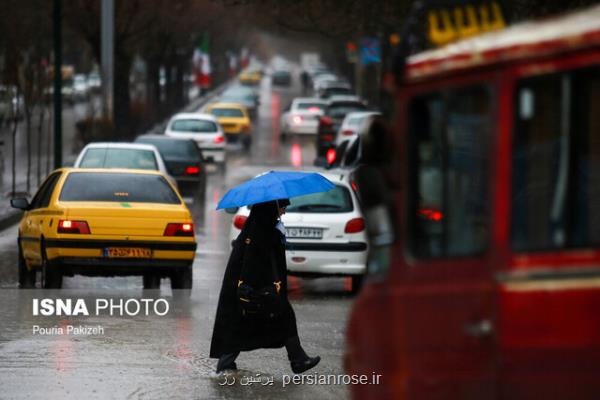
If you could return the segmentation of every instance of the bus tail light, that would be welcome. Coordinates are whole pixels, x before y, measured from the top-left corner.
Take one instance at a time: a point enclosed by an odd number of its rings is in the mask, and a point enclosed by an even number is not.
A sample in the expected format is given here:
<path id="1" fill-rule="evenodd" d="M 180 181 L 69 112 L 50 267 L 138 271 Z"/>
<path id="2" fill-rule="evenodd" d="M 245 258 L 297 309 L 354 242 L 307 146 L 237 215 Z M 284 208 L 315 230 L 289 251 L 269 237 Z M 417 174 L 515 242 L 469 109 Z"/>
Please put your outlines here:
<path id="1" fill-rule="evenodd" d="M 348 221 L 345 227 L 345 233 L 357 233 L 363 231 L 365 228 L 365 220 L 362 218 L 355 218 Z"/>
<path id="2" fill-rule="evenodd" d="M 190 237 L 194 236 L 194 229 L 192 223 L 169 223 L 166 227 L 163 236 L 186 236 Z"/>
<path id="3" fill-rule="evenodd" d="M 77 234 L 90 234 L 90 230 L 88 225 L 86 221 L 61 220 L 59 220 L 57 231 L 58 233 Z"/>
<path id="4" fill-rule="evenodd" d="M 233 224 L 236 228 L 241 230 L 244 226 L 247 219 L 247 217 L 242 215 L 236 215 L 233 220 Z"/>

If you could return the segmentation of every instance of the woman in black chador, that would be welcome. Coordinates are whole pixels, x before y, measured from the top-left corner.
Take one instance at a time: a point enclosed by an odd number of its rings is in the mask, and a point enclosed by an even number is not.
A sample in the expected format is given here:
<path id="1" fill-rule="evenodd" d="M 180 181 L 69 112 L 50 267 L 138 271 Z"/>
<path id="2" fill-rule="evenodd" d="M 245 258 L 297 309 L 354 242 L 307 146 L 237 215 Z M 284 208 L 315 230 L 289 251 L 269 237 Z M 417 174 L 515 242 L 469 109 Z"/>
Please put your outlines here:
<path id="1" fill-rule="evenodd" d="M 232 251 L 225 272 L 217 309 L 210 351 L 210 358 L 218 358 L 217 372 L 236 368 L 235 360 L 241 351 L 249 351 L 261 348 L 279 348 L 285 346 L 294 373 L 302 373 L 318 364 L 320 357 L 310 357 L 302 350 L 297 330 L 295 315 L 287 296 L 287 270 L 285 254 L 285 232 L 279 218 L 285 212 L 285 208 L 290 202 L 286 199 L 254 204 L 249 216 L 239 236 L 234 242 Z M 274 264 L 278 279 L 281 283 L 282 311 L 277 318 L 263 319 L 243 316 L 237 293 L 238 280 L 243 275 L 245 281 L 252 286 L 258 288 L 273 282 Z"/>

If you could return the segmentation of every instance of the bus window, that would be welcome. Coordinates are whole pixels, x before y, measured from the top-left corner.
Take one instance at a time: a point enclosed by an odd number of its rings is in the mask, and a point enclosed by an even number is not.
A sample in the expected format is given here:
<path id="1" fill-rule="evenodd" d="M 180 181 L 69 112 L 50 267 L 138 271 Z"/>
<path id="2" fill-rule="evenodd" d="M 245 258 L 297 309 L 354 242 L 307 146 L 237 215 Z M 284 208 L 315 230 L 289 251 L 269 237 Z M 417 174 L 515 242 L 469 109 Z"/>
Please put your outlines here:
<path id="1" fill-rule="evenodd" d="M 556 74 L 520 81 L 516 94 L 516 119 L 513 143 L 512 246 L 515 251 L 530 251 L 592 246 L 600 244 L 600 68 L 595 68 L 575 72 Z"/>
<path id="2" fill-rule="evenodd" d="M 414 99 L 410 105 L 409 128 L 412 141 L 412 159 L 413 181 L 409 192 L 414 195 L 409 213 L 411 220 L 411 249 L 416 256 L 425 258 L 434 257 L 461 256 L 480 254 L 485 251 L 488 243 L 489 165 L 490 161 L 491 117 L 490 90 L 482 86 L 474 86 Z"/>

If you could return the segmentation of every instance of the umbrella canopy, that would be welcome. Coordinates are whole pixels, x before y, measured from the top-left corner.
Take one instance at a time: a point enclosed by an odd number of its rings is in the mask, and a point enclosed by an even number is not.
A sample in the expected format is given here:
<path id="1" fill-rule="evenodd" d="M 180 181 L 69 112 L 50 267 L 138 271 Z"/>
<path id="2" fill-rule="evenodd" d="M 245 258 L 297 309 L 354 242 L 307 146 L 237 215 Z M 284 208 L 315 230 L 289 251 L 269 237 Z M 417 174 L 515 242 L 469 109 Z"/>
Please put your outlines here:
<path id="1" fill-rule="evenodd" d="M 243 183 L 229 190 L 220 201 L 216 209 L 239 207 L 269 201 L 281 199 L 285 199 L 297 196 L 320 192 L 328 191 L 335 187 L 333 183 L 318 173 L 271 171 Z"/>

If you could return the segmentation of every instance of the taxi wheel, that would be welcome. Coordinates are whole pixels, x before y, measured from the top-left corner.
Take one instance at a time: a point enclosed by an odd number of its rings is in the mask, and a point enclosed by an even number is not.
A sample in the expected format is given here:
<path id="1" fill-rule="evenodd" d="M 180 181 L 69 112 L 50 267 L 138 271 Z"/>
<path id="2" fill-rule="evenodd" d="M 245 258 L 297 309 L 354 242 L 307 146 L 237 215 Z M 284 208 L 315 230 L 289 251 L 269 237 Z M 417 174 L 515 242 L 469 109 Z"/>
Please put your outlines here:
<path id="1" fill-rule="evenodd" d="M 45 247 L 42 245 L 41 253 L 42 257 L 41 278 L 41 284 L 42 288 L 49 289 L 59 289 L 62 287 L 62 283 L 63 277 L 60 271 L 59 271 L 54 267 L 51 266 L 46 257 Z"/>
<path id="2" fill-rule="evenodd" d="M 143 288 L 146 289 L 159 289 L 161 280 L 159 276 L 155 274 L 144 274 L 143 277 Z"/>
<path id="3" fill-rule="evenodd" d="M 353 294 L 357 294 L 360 290 L 362 286 L 364 276 L 362 275 L 353 275 L 351 279 L 352 279 L 352 287 L 351 291 Z"/>
<path id="4" fill-rule="evenodd" d="M 248 151 L 251 145 L 251 138 L 250 136 L 246 136 L 242 139 L 243 141 L 243 146 L 244 150 Z"/>
<path id="5" fill-rule="evenodd" d="M 23 256 L 20 248 L 19 247 L 18 258 L 18 274 L 19 288 L 34 288 L 36 281 L 36 270 L 30 270 L 27 268 L 25 260 Z"/>
<path id="6" fill-rule="evenodd" d="M 180 269 L 172 274 L 170 279 L 171 281 L 171 287 L 174 291 L 174 289 L 187 289 L 188 293 L 190 288 L 192 289 L 193 276 L 192 269 L 192 265 L 184 268 Z"/>

